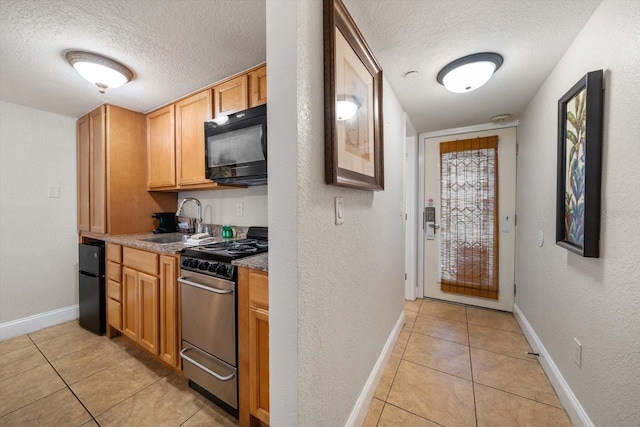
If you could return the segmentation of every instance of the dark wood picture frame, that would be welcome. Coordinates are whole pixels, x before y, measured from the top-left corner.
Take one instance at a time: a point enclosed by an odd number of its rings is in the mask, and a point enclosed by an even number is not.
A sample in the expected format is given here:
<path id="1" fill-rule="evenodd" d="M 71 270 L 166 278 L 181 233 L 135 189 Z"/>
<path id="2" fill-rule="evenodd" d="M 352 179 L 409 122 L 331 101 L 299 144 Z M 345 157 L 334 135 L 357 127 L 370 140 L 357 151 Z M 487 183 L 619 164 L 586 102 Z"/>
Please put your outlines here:
<path id="1" fill-rule="evenodd" d="M 323 0 L 324 38 L 324 84 L 325 120 L 325 179 L 327 184 L 370 190 L 384 190 L 384 159 L 382 103 L 383 99 L 383 75 L 382 70 L 352 18 L 341 0 Z M 353 100 L 352 104 L 358 105 L 352 118 L 338 120 L 337 105 L 339 98 Z M 339 69 L 344 72 L 338 74 Z"/>
<path id="2" fill-rule="evenodd" d="M 557 171 L 556 244 L 584 257 L 599 257 L 601 194 L 603 115 L 603 70 L 598 70 L 588 73 L 569 90 L 558 102 L 558 136 Z"/>

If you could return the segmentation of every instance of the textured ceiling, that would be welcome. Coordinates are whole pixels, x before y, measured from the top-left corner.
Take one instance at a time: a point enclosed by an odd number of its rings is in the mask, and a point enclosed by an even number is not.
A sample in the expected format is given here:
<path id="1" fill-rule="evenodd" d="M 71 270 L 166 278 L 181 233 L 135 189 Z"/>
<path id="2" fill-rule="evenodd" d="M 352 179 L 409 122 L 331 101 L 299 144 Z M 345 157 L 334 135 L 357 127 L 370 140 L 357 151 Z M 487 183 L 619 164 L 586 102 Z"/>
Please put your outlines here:
<path id="1" fill-rule="evenodd" d="M 146 112 L 214 82 L 265 61 L 266 57 L 265 24 L 265 0 L 0 0 L 0 99 L 6 101 L 74 117 L 79 117 L 105 101 L 141 112 Z M 113 58 L 134 70 L 135 79 L 124 86 L 100 94 L 95 87 L 80 77 L 64 58 L 64 53 L 70 49 L 93 51 Z"/>
<path id="2" fill-rule="evenodd" d="M 432 131 L 488 123 L 491 117 L 501 114 L 510 114 L 516 118 L 520 114 L 602 0 L 343 0 L 382 67 L 385 76 L 418 131 Z M 449 92 L 435 80 L 439 70 L 455 59 L 474 53 L 487 51 L 499 53 L 504 57 L 503 65 L 486 85 L 472 92 L 459 94 Z M 419 76 L 413 79 L 404 79 L 404 72 L 417 69 Z M 588 70 L 576 70 L 577 81 Z"/>
<path id="3" fill-rule="evenodd" d="M 0 0 L 0 100 L 77 117 L 106 102 L 145 112 L 266 60 L 265 25 L 265 0 Z M 393 89 L 418 131 L 430 131 L 486 123 L 493 116 L 507 112 L 517 118 L 601 0 L 344 0 L 382 67 Z M 465 94 L 451 94 L 434 80 L 439 70 L 450 61 L 465 55 L 484 51 L 493 51 L 504 55 L 504 65 L 484 87 Z M 136 75 L 133 81 L 103 95 L 78 75 L 64 59 L 64 53 L 71 49 L 94 51 L 113 58 L 130 67 Z M 419 70 L 418 78 L 408 80 L 402 76 L 409 70 Z M 576 70 L 577 80 L 586 70 Z"/>

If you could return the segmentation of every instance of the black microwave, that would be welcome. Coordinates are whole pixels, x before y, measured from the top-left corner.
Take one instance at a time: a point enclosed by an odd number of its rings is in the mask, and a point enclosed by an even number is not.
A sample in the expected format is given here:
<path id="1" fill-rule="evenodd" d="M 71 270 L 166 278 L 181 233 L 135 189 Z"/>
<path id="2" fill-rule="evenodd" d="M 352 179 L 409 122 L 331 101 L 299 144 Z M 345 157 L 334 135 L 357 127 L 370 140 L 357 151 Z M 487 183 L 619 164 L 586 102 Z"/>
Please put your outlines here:
<path id="1" fill-rule="evenodd" d="M 266 104 L 226 116 L 214 118 L 205 122 L 205 150 L 206 178 L 222 184 L 267 185 L 267 114 Z"/>

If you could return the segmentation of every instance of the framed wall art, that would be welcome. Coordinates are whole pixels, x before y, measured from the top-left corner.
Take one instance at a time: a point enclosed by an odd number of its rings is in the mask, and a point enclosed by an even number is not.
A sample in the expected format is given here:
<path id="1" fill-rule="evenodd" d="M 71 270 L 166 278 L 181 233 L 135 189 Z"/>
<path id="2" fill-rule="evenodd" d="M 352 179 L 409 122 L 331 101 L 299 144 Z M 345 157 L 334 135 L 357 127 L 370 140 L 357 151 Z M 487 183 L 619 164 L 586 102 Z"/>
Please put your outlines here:
<path id="1" fill-rule="evenodd" d="M 324 78 L 325 124 L 325 183 L 369 190 L 384 190 L 383 120 L 382 116 L 383 76 L 381 67 L 377 62 L 359 30 L 341 0 L 323 0 L 324 4 L 323 16 L 324 20 Z"/>
<path id="2" fill-rule="evenodd" d="M 602 156 L 603 110 L 603 70 L 588 73 L 579 81 L 559 100 L 558 107 L 557 195 L 556 216 L 556 244 L 584 257 L 599 257 Z"/>

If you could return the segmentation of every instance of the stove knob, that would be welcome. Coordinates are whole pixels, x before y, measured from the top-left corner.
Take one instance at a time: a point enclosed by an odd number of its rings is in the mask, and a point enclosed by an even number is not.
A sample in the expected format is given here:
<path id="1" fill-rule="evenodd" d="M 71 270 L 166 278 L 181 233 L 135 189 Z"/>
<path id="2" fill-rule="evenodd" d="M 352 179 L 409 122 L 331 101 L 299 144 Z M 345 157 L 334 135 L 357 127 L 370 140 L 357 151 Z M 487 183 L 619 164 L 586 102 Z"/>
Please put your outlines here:
<path id="1" fill-rule="evenodd" d="M 197 268 L 198 264 L 199 264 L 198 260 L 192 259 L 189 264 L 189 267 L 192 268 Z"/>
<path id="2" fill-rule="evenodd" d="M 218 265 L 217 263 L 211 263 L 209 266 L 208 271 L 212 273 L 215 273 L 217 271 Z"/>
<path id="3" fill-rule="evenodd" d="M 209 262 L 203 261 L 205 262 L 201 262 L 198 267 L 199 270 L 207 270 L 209 266 Z"/>
<path id="4" fill-rule="evenodd" d="M 182 261 L 182 266 L 184 267 L 188 267 L 191 260 L 192 259 L 186 258 Z"/>
<path id="5" fill-rule="evenodd" d="M 220 264 L 217 269 L 216 272 L 221 275 L 226 275 L 227 273 L 227 268 L 224 264 Z"/>

